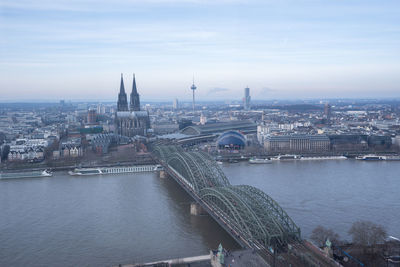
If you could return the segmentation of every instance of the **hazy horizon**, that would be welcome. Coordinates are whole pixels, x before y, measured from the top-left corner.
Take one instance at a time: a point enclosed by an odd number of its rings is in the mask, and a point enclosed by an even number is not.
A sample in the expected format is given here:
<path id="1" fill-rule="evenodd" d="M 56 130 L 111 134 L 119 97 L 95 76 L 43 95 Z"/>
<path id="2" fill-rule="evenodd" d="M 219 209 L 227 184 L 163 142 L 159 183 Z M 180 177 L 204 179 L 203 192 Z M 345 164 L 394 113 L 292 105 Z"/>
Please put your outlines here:
<path id="1" fill-rule="evenodd" d="M 252 105 L 261 105 L 276 102 L 279 104 L 319 104 L 323 105 L 326 103 L 340 103 L 344 104 L 350 102 L 358 104 L 377 102 L 381 104 L 392 102 L 400 102 L 400 97 L 382 97 L 378 98 L 291 98 L 276 98 L 260 100 L 259 98 L 251 101 Z M 80 103 L 95 104 L 103 103 L 104 104 L 117 104 L 117 99 L 33 99 L 18 99 L 4 100 L 0 99 L 0 104 L 58 104 L 62 101 L 67 104 L 71 103 L 74 104 Z M 240 99 L 196 99 L 196 105 L 217 103 L 234 104 L 242 104 L 244 100 Z M 141 100 L 141 104 L 153 103 L 160 104 L 173 104 L 174 99 L 149 99 L 145 98 Z M 178 99 L 180 105 L 184 104 L 191 108 L 192 103 L 192 99 L 186 98 L 184 99 Z"/>
<path id="2" fill-rule="evenodd" d="M 324 1 L 310 0 L 292 1 L 188 0 L 114 1 L 94 0 L 74 1 L 20 1 L 2 0 L 0 4 L 0 101 L 76 100 L 89 99 L 93 101 L 116 100 L 119 89 L 120 73 L 124 73 L 125 87 L 128 94 L 131 90 L 133 73 L 135 73 L 139 93 L 144 101 L 171 101 L 176 98 L 184 100 L 191 98 L 190 84 L 194 73 L 197 100 L 241 100 L 245 86 L 250 86 L 252 100 L 286 99 L 367 98 L 400 98 L 400 1 Z"/>

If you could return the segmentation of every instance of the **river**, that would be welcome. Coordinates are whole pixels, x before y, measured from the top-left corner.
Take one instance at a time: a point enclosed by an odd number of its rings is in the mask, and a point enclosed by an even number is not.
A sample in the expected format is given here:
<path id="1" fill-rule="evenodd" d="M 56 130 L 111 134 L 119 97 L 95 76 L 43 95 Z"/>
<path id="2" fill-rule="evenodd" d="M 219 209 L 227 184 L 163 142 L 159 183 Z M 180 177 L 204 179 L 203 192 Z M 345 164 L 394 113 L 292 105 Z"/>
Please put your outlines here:
<path id="1" fill-rule="evenodd" d="M 103 266 L 207 254 L 210 248 L 216 248 L 220 242 L 230 250 L 239 247 L 209 216 L 191 216 L 189 212 L 191 199 L 172 179 L 159 179 L 155 173 L 126 174 L 84 177 L 73 177 L 59 171 L 51 178 L 0 180 L 0 266 Z M 275 162 L 271 164 L 251 165 L 247 163 L 225 164 L 221 166 L 232 184 L 248 184 L 258 187 L 271 196 L 283 207 L 301 229 L 303 237 L 307 238 L 314 227 L 321 225 L 334 229 L 343 239 L 348 239 L 347 231 L 355 220 L 369 220 L 384 225 L 392 236 L 400 236 L 400 197 L 398 191 L 400 187 L 400 162 L 363 162 L 352 160 L 318 161 Z"/>

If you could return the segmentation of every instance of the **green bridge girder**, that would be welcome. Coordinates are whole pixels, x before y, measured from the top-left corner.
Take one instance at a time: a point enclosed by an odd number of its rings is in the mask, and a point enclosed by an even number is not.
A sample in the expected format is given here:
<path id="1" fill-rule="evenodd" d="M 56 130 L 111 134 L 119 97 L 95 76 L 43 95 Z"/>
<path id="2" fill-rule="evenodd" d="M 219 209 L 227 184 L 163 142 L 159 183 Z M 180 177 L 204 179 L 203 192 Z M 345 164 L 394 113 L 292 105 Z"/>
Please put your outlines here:
<path id="1" fill-rule="evenodd" d="M 230 223 L 234 224 L 236 228 L 245 233 L 247 238 L 251 240 L 256 241 L 266 246 L 278 245 L 283 246 L 289 242 L 295 240 L 300 240 L 300 230 L 282 208 L 269 196 L 257 188 L 247 185 L 231 185 L 223 187 L 206 188 L 200 191 L 201 198 L 220 213 L 224 218 L 228 218 Z"/>
<path id="2" fill-rule="evenodd" d="M 279 205 L 279 204 L 264 192 L 254 187 L 247 185 L 231 185 L 220 167 L 211 156 L 203 152 L 185 152 L 181 147 L 173 145 L 157 145 L 153 147 L 153 154 L 161 161 L 171 167 L 183 177 L 192 188 L 194 192 L 226 222 L 241 235 L 251 242 L 255 242 L 267 247 L 275 245 L 284 246 L 289 242 L 301 239 L 300 229 Z"/>

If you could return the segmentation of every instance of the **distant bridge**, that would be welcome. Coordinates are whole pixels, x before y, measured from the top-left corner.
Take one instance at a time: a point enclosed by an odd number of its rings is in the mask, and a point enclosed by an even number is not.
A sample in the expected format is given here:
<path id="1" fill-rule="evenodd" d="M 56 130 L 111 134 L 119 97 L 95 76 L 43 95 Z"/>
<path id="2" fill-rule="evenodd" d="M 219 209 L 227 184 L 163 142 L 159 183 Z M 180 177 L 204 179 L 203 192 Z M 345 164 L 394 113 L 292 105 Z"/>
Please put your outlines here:
<path id="1" fill-rule="evenodd" d="M 242 247 L 255 249 L 264 253 L 270 262 L 272 258 L 272 251 L 277 250 L 283 251 L 290 247 L 297 247 L 301 253 L 306 252 L 309 258 L 308 262 L 316 263 L 316 266 L 329 266 L 329 259 L 325 265 L 325 259 L 319 255 L 317 261 L 312 259 L 315 255 L 302 245 L 300 229 L 280 206 L 280 205 L 264 192 L 254 187 L 247 185 L 231 185 L 229 181 L 215 160 L 205 152 L 186 152 L 180 146 L 170 145 L 154 145 L 152 151 L 154 158 L 164 167 L 166 172 L 173 178 L 203 207 Z"/>

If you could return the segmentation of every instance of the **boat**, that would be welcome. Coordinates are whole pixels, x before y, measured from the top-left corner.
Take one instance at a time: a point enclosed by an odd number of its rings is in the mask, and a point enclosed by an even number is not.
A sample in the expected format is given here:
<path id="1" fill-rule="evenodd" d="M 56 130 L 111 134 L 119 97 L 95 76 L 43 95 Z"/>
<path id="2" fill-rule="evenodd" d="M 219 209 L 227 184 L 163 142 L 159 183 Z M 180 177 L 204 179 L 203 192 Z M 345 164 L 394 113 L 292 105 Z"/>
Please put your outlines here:
<path id="1" fill-rule="evenodd" d="M 153 171 L 159 171 L 165 169 L 161 166 L 163 165 L 158 165 L 160 164 L 156 165 L 155 165 L 153 169 Z"/>
<path id="2" fill-rule="evenodd" d="M 72 171 L 68 171 L 69 175 L 76 176 L 76 175 L 80 176 L 91 175 L 96 175 L 103 174 L 102 170 L 99 168 L 77 168 Z"/>
<path id="3" fill-rule="evenodd" d="M 33 178 L 50 177 L 53 175 L 49 170 L 46 170 L 42 171 L 34 171 L 30 172 L 6 173 L 0 173 L 0 179 L 9 179 L 28 178 Z"/>
<path id="4" fill-rule="evenodd" d="M 221 161 L 217 161 L 216 160 L 217 164 L 222 165 L 224 163 Z"/>
<path id="5" fill-rule="evenodd" d="M 301 157 L 300 160 L 344 160 L 348 158 L 344 156 L 321 156 L 319 157 Z"/>
<path id="6" fill-rule="evenodd" d="M 356 159 L 359 160 L 374 161 L 385 160 L 385 157 L 384 156 L 372 155 L 365 155 L 363 156 L 357 156 Z"/>
<path id="7" fill-rule="evenodd" d="M 111 174 L 130 173 L 151 172 L 155 171 L 159 171 L 163 169 L 164 168 L 160 165 L 140 165 L 136 166 L 127 166 L 109 167 L 87 168 L 77 168 L 73 170 L 68 172 L 70 174 L 68 175 L 77 176 L 85 176 L 96 175 Z"/>
<path id="8" fill-rule="evenodd" d="M 265 164 L 272 163 L 272 160 L 265 158 L 266 159 L 255 158 L 251 158 L 250 160 L 249 158 L 249 163 L 252 164 Z"/>
<path id="9" fill-rule="evenodd" d="M 297 155 L 291 155 L 285 154 L 287 155 L 280 155 L 273 158 L 271 159 L 274 160 L 296 160 L 301 158 L 301 156 Z"/>

